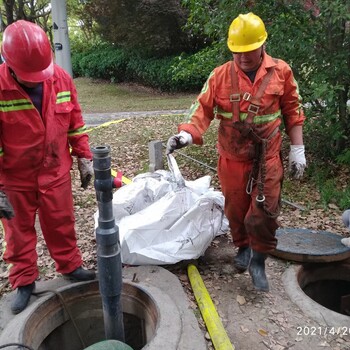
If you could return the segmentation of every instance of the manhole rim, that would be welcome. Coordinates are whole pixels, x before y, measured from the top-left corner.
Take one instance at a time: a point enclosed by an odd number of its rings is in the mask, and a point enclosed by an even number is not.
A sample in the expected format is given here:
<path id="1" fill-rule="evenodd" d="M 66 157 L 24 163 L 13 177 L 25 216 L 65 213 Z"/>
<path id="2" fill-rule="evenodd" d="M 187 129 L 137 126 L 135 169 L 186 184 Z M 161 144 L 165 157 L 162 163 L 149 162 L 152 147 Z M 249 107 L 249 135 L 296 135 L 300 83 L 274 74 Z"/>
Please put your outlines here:
<path id="1" fill-rule="evenodd" d="M 292 302 L 298 306 L 302 313 L 308 316 L 321 325 L 332 327 L 340 328 L 345 326 L 350 323 L 350 317 L 336 312 L 329 309 L 318 303 L 308 296 L 305 293 L 302 289 L 299 284 L 298 277 L 299 272 L 302 268 L 302 265 L 295 265 L 288 267 L 282 275 L 282 280 L 287 294 Z"/>
<path id="2" fill-rule="evenodd" d="M 142 349 L 158 349 L 157 346 L 163 342 L 165 338 L 168 339 L 169 350 L 175 350 L 180 339 L 182 324 L 180 313 L 178 308 L 169 295 L 160 290 L 159 288 L 141 283 L 135 283 L 127 281 L 123 281 L 123 284 L 127 284 L 137 288 L 148 295 L 149 298 L 154 302 L 158 312 L 158 321 L 156 325 L 153 337 L 149 341 Z M 40 297 L 29 305 L 24 311 L 13 318 L 3 330 L 0 334 L 0 345 L 6 344 L 10 342 L 19 343 L 23 343 L 23 336 L 27 321 L 31 318 L 36 311 L 38 307 L 46 303 L 51 299 L 57 297 L 53 294 L 49 294 Z M 65 292 L 71 288 L 74 288 L 95 283 L 97 281 L 88 281 L 69 284 L 56 288 L 56 291 L 61 292 Z M 168 334 L 170 328 L 174 330 L 173 335 L 174 335 L 173 339 L 169 339 Z M 28 345 L 32 346 L 32 344 L 24 344 Z"/>

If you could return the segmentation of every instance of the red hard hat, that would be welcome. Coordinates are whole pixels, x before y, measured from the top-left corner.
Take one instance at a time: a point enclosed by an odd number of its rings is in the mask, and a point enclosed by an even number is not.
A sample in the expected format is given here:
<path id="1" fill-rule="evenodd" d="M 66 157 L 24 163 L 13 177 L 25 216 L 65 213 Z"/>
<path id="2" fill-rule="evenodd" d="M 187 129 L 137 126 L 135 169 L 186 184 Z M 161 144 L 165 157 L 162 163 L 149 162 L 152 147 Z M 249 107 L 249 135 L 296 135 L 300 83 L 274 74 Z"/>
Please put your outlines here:
<path id="1" fill-rule="evenodd" d="M 53 55 L 49 40 L 45 32 L 37 24 L 23 20 L 18 20 L 7 27 L 4 32 L 1 53 L 7 65 L 13 70 L 17 77 L 26 82 L 41 82 L 51 77 L 54 71 Z"/>

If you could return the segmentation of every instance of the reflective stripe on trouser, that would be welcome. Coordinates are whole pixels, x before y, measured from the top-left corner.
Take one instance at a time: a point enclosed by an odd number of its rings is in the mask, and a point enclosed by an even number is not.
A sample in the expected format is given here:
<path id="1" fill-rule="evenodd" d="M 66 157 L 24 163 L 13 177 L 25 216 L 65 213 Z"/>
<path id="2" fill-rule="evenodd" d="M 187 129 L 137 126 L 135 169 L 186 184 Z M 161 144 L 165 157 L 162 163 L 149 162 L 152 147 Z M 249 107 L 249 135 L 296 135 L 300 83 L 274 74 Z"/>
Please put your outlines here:
<path id="1" fill-rule="evenodd" d="M 39 220 L 43 235 L 50 254 L 55 261 L 56 270 L 61 273 L 69 273 L 82 265 L 82 260 L 80 251 L 77 246 L 74 215 L 70 175 L 69 179 L 62 184 L 49 189 L 43 193 L 36 191 L 5 191 L 9 200 L 14 207 L 15 217 L 8 221 L 3 219 L 2 222 L 4 226 L 5 238 L 7 246 L 4 255 L 4 260 L 9 264 L 14 265 L 10 268 L 9 281 L 14 289 L 20 286 L 30 284 L 38 277 L 37 256 L 36 248 L 37 238 L 35 227 L 36 212 L 38 209 Z"/>
<path id="2" fill-rule="evenodd" d="M 269 217 L 262 208 L 258 207 L 255 199 L 257 195 L 257 187 L 254 185 L 251 196 L 246 193 L 246 187 L 252 166 L 252 162 L 239 162 L 229 159 L 223 157 L 219 157 L 218 168 L 218 174 L 225 200 L 225 214 L 228 218 L 233 242 L 237 247 L 248 246 L 257 251 L 262 252 L 268 252 L 274 250 L 277 244 L 277 240 L 275 237 L 275 231 L 279 226 L 276 219 Z M 264 189 L 265 201 L 265 205 L 270 212 L 279 212 L 280 208 L 279 201 L 283 176 L 283 169 L 281 160 L 279 154 L 277 156 L 266 161 L 266 176 Z"/>

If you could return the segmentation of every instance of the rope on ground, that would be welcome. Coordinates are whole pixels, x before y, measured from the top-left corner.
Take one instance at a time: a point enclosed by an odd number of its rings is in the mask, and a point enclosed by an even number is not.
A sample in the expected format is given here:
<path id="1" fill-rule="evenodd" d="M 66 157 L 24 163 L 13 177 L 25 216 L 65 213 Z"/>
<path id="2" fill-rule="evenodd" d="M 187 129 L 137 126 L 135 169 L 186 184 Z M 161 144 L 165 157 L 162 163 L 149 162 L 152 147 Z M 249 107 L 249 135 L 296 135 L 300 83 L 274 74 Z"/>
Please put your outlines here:
<path id="1" fill-rule="evenodd" d="M 185 154 L 184 153 L 177 150 L 175 150 L 174 153 L 176 153 L 186 158 L 191 160 L 192 161 L 197 163 L 215 172 L 217 171 L 217 169 L 211 166 L 196 159 Z M 163 142 L 162 144 L 164 148 L 165 147 L 166 149 L 166 146 Z"/>
<path id="2" fill-rule="evenodd" d="M 115 120 L 104 123 L 92 128 L 90 128 L 84 131 L 87 133 L 95 130 L 101 128 L 109 126 L 109 125 L 119 123 L 125 120 L 126 119 L 118 119 L 120 120 Z"/>
<path id="3" fill-rule="evenodd" d="M 217 312 L 209 294 L 199 273 L 197 269 L 193 264 L 188 264 L 188 274 L 192 288 L 194 294 L 207 329 L 210 336 L 215 349 L 218 350 L 233 350 L 235 349 L 230 340 L 222 324 L 219 316 Z"/>

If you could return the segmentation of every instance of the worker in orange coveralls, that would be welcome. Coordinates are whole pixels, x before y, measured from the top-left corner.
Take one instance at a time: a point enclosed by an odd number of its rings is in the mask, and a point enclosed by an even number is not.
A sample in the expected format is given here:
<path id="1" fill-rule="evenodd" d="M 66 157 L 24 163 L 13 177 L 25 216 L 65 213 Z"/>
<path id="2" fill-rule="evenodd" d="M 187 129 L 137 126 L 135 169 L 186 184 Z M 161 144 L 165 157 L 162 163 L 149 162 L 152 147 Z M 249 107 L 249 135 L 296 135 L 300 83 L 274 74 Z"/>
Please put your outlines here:
<path id="1" fill-rule="evenodd" d="M 84 269 L 81 253 L 77 245 L 70 172 L 72 165 L 72 156 L 77 156 L 82 186 L 85 190 L 93 176 L 92 157 L 75 87 L 71 78 L 65 71 L 53 62 L 53 55 L 48 38 L 43 30 L 35 24 L 20 19 L 6 28 L 4 32 L 1 53 L 5 62 L 0 67 L 0 213 L 5 235 L 6 247 L 3 258 L 10 265 L 9 280 L 13 289 L 18 289 L 10 308 L 15 315 L 26 308 L 38 276 L 35 221 L 37 211 L 43 235 L 57 271 L 70 279 L 80 281 L 95 279 L 95 272 Z"/>
<path id="2" fill-rule="evenodd" d="M 267 35 L 263 21 L 253 13 L 241 14 L 229 26 L 227 45 L 233 54 L 233 60 L 215 68 L 209 76 L 201 92 L 189 111 L 188 121 L 178 126 L 179 134 L 170 137 L 167 144 L 167 154 L 171 153 L 175 150 L 194 143 L 199 145 L 203 143 L 202 136 L 214 118 L 218 118 L 220 122 L 218 133 L 218 174 L 225 201 L 225 213 L 228 219 L 234 245 L 239 248 L 233 264 L 240 273 L 249 270 L 255 290 L 269 291 L 269 285 L 265 271 L 266 254 L 274 250 L 277 244 L 275 232 L 278 227 L 277 218 L 280 211 L 280 201 L 283 172 L 281 156 L 281 139 L 280 126 L 283 119 L 286 132 L 290 139 L 289 168 L 294 178 L 300 179 L 306 166 L 302 130 L 305 118 L 302 110 L 298 87 L 288 64 L 282 60 L 273 58 L 265 52 L 265 43 Z"/>

